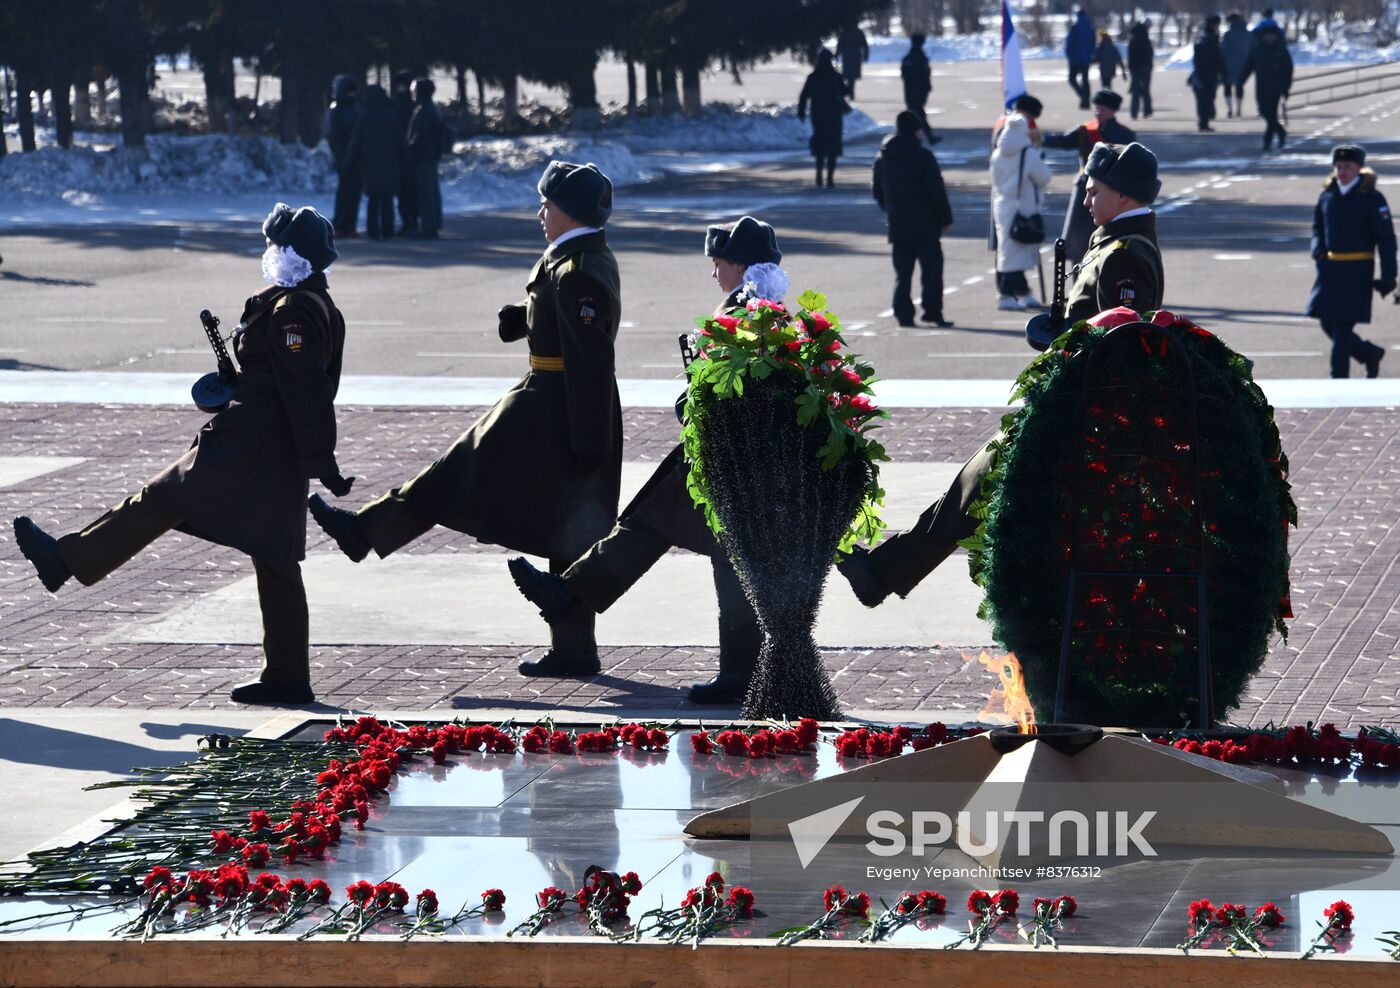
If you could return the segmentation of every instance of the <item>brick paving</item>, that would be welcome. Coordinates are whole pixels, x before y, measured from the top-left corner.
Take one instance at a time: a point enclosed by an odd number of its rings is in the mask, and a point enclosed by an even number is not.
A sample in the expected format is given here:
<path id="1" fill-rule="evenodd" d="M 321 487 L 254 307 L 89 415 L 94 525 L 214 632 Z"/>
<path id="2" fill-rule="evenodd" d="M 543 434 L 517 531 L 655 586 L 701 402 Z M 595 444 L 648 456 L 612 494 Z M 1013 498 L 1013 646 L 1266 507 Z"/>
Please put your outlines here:
<path id="1" fill-rule="evenodd" d="M 1254 725 L 1332 720 L 1343 726 L 1400 722 L 1400 662 L 1395 656 L 1400 627 L 1400 536 L 1394 492 L 1400 479 L 1400 408 L 1286 409 L 1278 414 L 1302 523 L 1292 538 L 1294 619 L 1288 643 L 1277 641 L 1232 721 Z M 8 523 L 0 533 L 0 706 L 213 707 L 227 705 L 226 690 L 260 664 L 255 647 L 124 643 L 121 629 L 136 617 L 160 615 L 251 573 L 245 556 L 174 533 L 95 588 L 68 586 L 56 597 L 44 593 L 14 546 Z M 683 703 L 684 685 L 713 673 L 713 648 L 605 647 L 602 674 L 590 680 L 529 681 L 513 669 L 525 651 L 517 647 L 328 646 L 313 648 L 313 676 L 321 702 L 331 708 L 469 710 L 476 707 L 565 708 L 624 714 L 631 709 L 700 712 Z M 50 530 L 62 531 L 87 521 L 138 486 L 182 451 L 205 418 L 192 410 L 169 407 L 0 404 L 0 454 L 86 457 L 82 464 L 0 489 L 0 514 L 29 513 Z M 977 712 L 992 682 L 979 666 L 954 651 L 911 643 L 909 648 L 825 651 L 844 706 L 849 709 Z M 417 471 L 474 419 L 477 409 L 341 409 L 340 461 L 365 496 Z M 900 410 L 885 431 L 885 441 L 897 460 L 950 461 L 966 457 L 995 429 L 1003 409 Z M 656 461 L 675 443 L 675 419 L 663 409 L 632 409 L 625 414 L 628 459 Z M 439 529 L 406 551 L 499 552 L 455 533 Z M 323 548 L 325 539 L 311 526 L 309 548 Z"/>

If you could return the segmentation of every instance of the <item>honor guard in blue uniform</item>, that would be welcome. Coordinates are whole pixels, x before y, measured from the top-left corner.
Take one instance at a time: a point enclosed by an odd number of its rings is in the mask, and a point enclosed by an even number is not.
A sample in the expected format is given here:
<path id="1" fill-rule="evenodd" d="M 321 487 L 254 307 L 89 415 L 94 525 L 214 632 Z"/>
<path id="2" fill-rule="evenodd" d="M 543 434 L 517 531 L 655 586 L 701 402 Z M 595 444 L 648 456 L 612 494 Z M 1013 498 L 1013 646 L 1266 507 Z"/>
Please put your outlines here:
<path id="1" fill-rule="evenodd" d="M 1366 150 L 1356 145 L 1340 145 L 1332 153 L 1333 170 L 1315 207 L 1310 250 L 1318 271 L 1305 314 L 1320 320 L 1323 331 L 1331 338 L 1331 377 L 1348 378 L 1351 359 L 1364 365 L 1367 378 L 1377 378 L 1385 349 L 1356 335 L 1355 324 L 1371 322 L 1373 291 L 1384 296 L 1395 292 L 1397 284 L 1397 244 L 1387 200 L 1377 188 L 1377 174 L 1365 166 Z M 1380 268 L 1379 278 L 1375 277 L 1377 260 Z"/>

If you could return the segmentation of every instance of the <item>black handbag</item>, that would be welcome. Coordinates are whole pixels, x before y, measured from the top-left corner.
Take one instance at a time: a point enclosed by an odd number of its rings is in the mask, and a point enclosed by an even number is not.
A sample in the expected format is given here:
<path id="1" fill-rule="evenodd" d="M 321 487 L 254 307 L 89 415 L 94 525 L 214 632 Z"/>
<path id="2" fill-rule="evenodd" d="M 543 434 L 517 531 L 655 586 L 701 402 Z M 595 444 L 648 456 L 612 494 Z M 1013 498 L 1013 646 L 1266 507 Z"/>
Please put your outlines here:
<path id="1" fill-rule="evenodd" d="M 1021 244 L 1036 245 L 1045 242 L 1045 232 L 1043 215 L 1039 213 L 1027 216 L 1017 212 L 1013 218 L 1009 232 L 1010 239 Z M 1024 148 L 1021 155 L 1018 171 L 1018 199 L 1023 182 L 1025 155 L 1030 148 Z"/>

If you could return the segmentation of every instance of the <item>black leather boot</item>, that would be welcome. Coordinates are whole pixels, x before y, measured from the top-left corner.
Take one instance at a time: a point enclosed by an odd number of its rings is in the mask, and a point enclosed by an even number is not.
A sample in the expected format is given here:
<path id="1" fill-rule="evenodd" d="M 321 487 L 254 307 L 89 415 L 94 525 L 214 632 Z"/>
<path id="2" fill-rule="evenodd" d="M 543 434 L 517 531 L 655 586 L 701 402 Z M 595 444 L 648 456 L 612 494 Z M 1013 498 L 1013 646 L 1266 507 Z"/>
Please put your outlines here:
<path id="1" fill-rule="evenodd" d="M 27 516 L 21 516 L 14 519 L 13 528 L 16 542 L 22 553 L 33 565 L 45 589 L 55 594 L 71 575 L 61 556 L 56 539 L 44 531 Z"/>
<path id="2" fill-rule="evenodd" d="M 343 553 L 354 562 L 361 562 L 373 547 L 360 530 L 358 516 L 353 512 L 329 504 L 318 494 L 312 494 L 308 500 L 310 513 L 321 529 L 332 538 Z"/>
<path id="3" fill-rule="evenodd" d="M 716 560 L 714 564 L 716 589 L 719 602 L 719 674 L 713 680 L 691 686 L 688 695 L 690 702 L 701 705 L 740 705 L 746 696 L 762 644 L 762 632 L 756 617 L 728 560 Z"/>

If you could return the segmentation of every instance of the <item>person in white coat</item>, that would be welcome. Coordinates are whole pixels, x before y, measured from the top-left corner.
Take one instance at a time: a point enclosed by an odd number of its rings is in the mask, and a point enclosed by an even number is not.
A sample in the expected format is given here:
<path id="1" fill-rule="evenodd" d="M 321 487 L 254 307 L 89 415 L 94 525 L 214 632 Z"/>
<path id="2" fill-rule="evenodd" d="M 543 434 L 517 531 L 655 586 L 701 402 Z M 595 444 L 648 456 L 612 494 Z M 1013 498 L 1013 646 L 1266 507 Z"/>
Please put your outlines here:
<path id="1" fill-rule="evenodd" d="M 1040 133 L 1035 122 L 1042 109 L 1041 102 L 1027 94 L 1017 99 L 995 132 L 990 162 L 992 193 L 993 246 L 996 252 L 998 309 L 1018 311 L 1043 307 L 1031 291 L 1025 273 L 1038 267 L 1040 242 L 1027 242 L 1027 233 L 1020 229 L 1021 241 L 1012 236 L 1013 226 L 1032 227 L 1038 222 L 1043 235 L 1042 200 L 1052 174 L 1040 149 Z M 1015 223 L 1018 215 L 1024 218 L 1020 224 Z"/>

